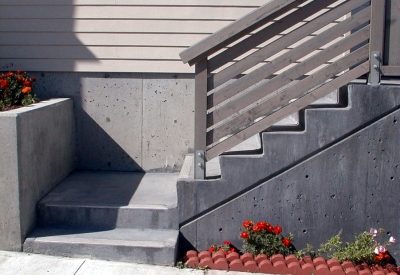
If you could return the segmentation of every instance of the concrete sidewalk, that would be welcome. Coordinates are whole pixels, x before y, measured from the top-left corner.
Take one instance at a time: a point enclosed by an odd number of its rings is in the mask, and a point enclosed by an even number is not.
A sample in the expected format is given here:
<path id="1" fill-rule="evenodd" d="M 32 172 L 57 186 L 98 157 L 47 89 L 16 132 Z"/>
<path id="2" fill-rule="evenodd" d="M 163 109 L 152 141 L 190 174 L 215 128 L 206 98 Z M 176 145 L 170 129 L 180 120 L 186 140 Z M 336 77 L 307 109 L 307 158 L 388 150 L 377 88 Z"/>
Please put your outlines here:
<path id="1" fill-rule="evenodd" d="M 255 273 L 239 272 L 231 272 L 211 270 L 180 269 L 173 267 L 158 266 L 132 263 L 104 261 L 100 260 L 61 257 L 15 252 L 0 251 L 0 274 L 3 275 L 90 275 L 143 275 L 219 275 L 249 275 Z"/>

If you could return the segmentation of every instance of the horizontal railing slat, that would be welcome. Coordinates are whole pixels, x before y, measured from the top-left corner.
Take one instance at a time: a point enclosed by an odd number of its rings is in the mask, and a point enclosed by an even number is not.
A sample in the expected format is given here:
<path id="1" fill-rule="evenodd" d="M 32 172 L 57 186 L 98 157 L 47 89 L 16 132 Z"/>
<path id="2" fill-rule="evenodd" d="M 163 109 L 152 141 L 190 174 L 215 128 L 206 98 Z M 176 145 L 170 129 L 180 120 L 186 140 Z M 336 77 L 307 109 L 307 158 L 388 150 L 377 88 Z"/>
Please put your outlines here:
<path id="1" fill-rule="evenodd" d="M 192 65 L 224 47 L 234 41 L 242 37 L 266 23 L 264 19 L 288 5 L 294 2 L 301 3 L 306 0 L 274 0 L 262 6 L 254 11 L 223 28 L 207 38 L 195 44 L 186 50 L 180 53 L 180 57 L 184 63 L 188 63 Z"/>
<path id="2" fill-rule="evenodd" d="M 382 73 L 383 75 L 388 76 L 400 76 L 400 66 L 383 66 L 381 67 Z"/>
<path id="3" fill-rule="evenodd" d="M 267 101 L 258 105 L 252 109 L 229 121 L 229 125 L 223 125 L 211 130 L 207 134 L 207 144 L 210 145 L 231 134 L 235 134 L 239 132 L 244 128 L 250 126 L 254 120 L 262 116 L 267 116 L 275 110 L 281 108 L 287 104 L 289 100 L 300 97 L 309 90 L 321 84 L 330 79 L 335 77 L 338 73 L 342 72 L 350 67 L 360 63 L 369 56 L 369 46 L 368 44 L 320 70 L 314 74 L 300 81 L 296 84 L 291 86 L 280 93 L 274 96 Z"/>
<path id="4" fill-rule="evenodd" d="M 344 3 L 338 6 L 334 9 L 322 15 L 292 32 L 286 35 L 280 39 L 272 43 L 250 55 L 244 58 L 238 62 L 226 68 L 213 76 L 211 81 L 214 83 L 214 87 L 216 87 L 235 77 L 273 55 L 279 52 L 292 44 L 332 22 L 339 17 L 343 16 L 365 3 L 369 0 L 353 0 Z"/>
<path id="5" fill-rule="evenodd" d="M 264 83 L 241 97 L 236 98 L 223 106 L 215 110 L 207 115 L 207 121 L 211 121 L 216 124 L 243 109 L 253 103 L 258 101 L 283 87 L 291 82 L 291 81 L 300 77 L 328 61 L 367 40 L 369 37 L 370 26 L 368 25 L 360 30 L 330 46 L 324 50 L 318 53 L 280 74 L 271 80 Z M 292 60 L 296 60 L 289 54 L 285 59 Z M 207 127 L 212 126 L 208 124 Z"/>
<path id="6" fill-rule="evenodd" d="M 369 62 L 367 61 L 347 72 L 343 74 L 322 86 L 280 109 L 270 115 L 247 128 L 228 138 L 223 142 L 215 145 L 207 150 L 206 155 L 207 160 L 211 159 L 215 157 L 258 133 L 263 131 L 274 124 L 287 116 L 287 115 L 300 110 L 306 107 L 316 100 L 325 96 L 334 90 L 365 74 L 369 71 Z"/>
<path id="7" fill-rule="evenodd" d="M 208 96 L 208 108 L 217 105 L 230 98 L 258 82 L 270 76 L 274 73 L 284 68 L 284 67 L 324 45 L 347 32 L 368 21 L 370 17 L 370 9 L 366 7 L 366 9 L 345 20 L 333 27 L 313 38 L 307 41 L 288 52 L 280 56 L 268 63 L 248 74 L 242 77 Z"/>
<path id="8" fill-rule="evenodd" d="M 209 59 L 208 66 L 209 73 L 213 71 L 245 53 L 251 49 L 256 47 L 294 25 L 326 7 L 337 0 L 327 0 L 325 1 L 313 1 L 305 6 L 298 9 L 290 14 L 290 17 L 285 17 L 279 20 L 279 24 L 273 24 L 273 27 L 270 25 L 261 30 L 242 41 L 234 45 L 223 52 Z M 278 16 L 294 6 L 298 6 L 296 2 L 286 7 L 276 14 Z M 212 85 L 209 89 L 213 89 Z"/>

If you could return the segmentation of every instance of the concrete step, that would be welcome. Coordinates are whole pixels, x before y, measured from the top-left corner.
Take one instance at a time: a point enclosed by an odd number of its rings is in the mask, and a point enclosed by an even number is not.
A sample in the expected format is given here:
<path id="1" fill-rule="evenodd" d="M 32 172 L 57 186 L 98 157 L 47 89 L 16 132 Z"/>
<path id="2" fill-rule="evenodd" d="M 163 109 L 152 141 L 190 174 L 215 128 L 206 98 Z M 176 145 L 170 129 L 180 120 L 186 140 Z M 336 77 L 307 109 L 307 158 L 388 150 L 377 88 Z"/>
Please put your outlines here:
<path id="1" fill-rule="evenodd" d="M 79 171 L 74 173 L 61 183 L 37 204 L 38 219 L 37 223 L 39 227 L 50 227 L 84 229 L 101 229 L 127 228 L 142 229 L 150 228 L 165 229 L 178 229 L 176 182 L 179 174 L 163 173 L 145 173 Z"/>
<path id="2" fill-rule="evenodd" d="M 105 260 L 130 262 L 163 265 L 173 265 L 176 257 L 176 245 L 179 233 L 178 230 L 135 229 L 117 228 L 112 230 L 98 231 L 86 231 L 73 229 L 41 228 L 37 228 L 26 240 L 23 246 L 23 252 L 61 256 L 76 257 L 80 257 Z"/>

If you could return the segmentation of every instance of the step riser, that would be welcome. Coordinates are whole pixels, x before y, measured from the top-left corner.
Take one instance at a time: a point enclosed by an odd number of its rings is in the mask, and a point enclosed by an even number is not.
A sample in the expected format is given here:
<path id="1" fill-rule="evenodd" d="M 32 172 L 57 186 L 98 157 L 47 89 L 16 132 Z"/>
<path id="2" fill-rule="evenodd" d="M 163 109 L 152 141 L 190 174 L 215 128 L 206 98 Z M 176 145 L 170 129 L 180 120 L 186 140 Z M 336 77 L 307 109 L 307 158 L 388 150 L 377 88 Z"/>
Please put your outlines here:
<path id="1" fill-rule="evenodd" d="M 79 243 L 74 243 L 40 242 L 36 242 L 32 239 L 27 239 L 24 245 L 24 252 L 67 257 L 80 257 L 104 260 L 130 262 L 173 266 L 175 262 L 176 251 L 175 247 L 136 247 L 120 245 L 85 244 Z"/>
<path id="2" fill-rule="evenodd" d="M 121 208 L 114 208 L 78 207 L 56 206 L 38 205 L 38 227 L 45 227 L 71 228 L 82 229 L 96 229 L 103 230 L 117 228 L 122 228 L 145 229 L 149 228 L 168 229 L 178 229 L 177 209 L 143 209 Z"/>

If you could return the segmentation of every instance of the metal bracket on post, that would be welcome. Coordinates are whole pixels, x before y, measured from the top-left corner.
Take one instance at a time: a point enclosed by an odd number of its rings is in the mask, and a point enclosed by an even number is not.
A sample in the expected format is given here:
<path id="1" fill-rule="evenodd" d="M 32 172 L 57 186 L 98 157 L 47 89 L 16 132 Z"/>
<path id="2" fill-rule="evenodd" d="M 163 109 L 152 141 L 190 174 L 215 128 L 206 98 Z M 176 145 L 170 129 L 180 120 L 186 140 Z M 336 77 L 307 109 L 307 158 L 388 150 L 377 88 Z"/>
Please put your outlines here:
<path id="1" fill-rule="evenodd" d="M 381 72 L 381 66 L 382 60 L 381 55 L 379 51 L 373 51 L 371 52 L 370 61 L 370 71 L 368 84 L 371 85 L 378 85 L 380 84 Z"/>
<path id="2" fill-rule="evenodd" d="M 195 152 L 194 163 L 194 179 L 198 179 L 203 180 L 205 179 L 205 169 L 206 171 L 205 162 L 205 155 L 203 150 L 198 150 Z"/>

